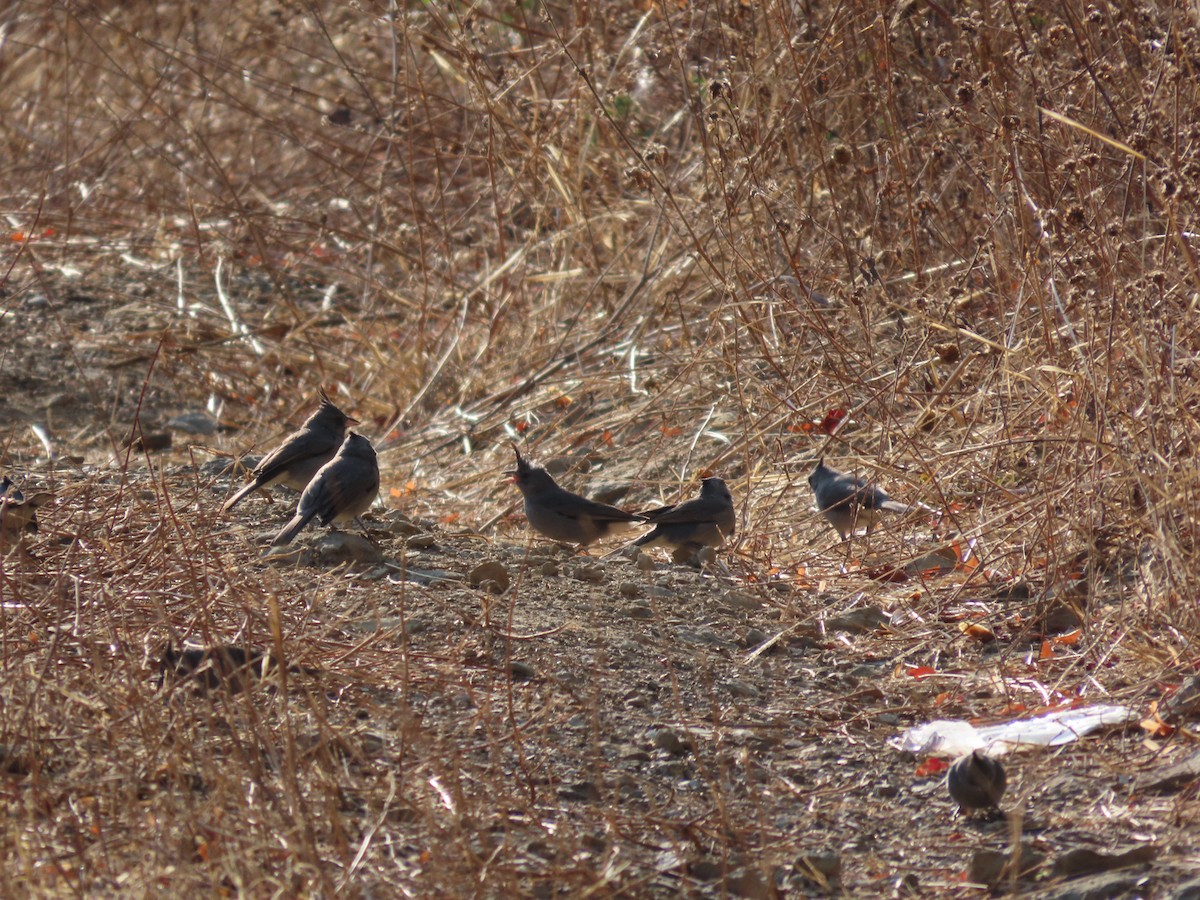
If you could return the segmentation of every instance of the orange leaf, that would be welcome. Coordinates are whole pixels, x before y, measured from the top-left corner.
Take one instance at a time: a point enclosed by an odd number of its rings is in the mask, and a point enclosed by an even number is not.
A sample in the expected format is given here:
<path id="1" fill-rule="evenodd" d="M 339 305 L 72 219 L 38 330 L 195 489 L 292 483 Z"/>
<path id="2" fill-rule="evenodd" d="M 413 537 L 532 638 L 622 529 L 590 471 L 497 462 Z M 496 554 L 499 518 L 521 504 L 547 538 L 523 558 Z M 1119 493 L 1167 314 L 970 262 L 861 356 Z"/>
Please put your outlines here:
<path id="1" fill-rule="evenodd" d="M 459 521 L 460 517 L 459 513 L 455 512 L 451 512 L 443 515 L 439 518 L 439 522 L 446 525 L 455 524 Z"/>
<path id="2" fill-rule="evenodd" d="M 928 666 L 908 666 L 904 668 L 908 675 L 920 680 L 931 675 L 937 674 L 937 670 Z"/>
<path id="3" fill-rule="evenodd" d="M 1080 641 L 1082 633 L 1078 628 L 1071 632 L 1057 636 L 1053 639 L 1053 643 L 1064 645 L 1075 645 Z"/>
<path id="4" fill-rule="evenodd" d="M 663 425 L 660 429 L 663 435 L 667 437 L 674 437 L 682 434 L 682 429 L 676 426 L 669 426 Z"/>
<path id="5" fill-rule="evenodd" d="M 1041 660 L 1048 660 L 1053 658 L 1053 651 L 1051 642 L 1048 640 L 1043 640 L 1038 658 Z"/>
<path id="6" fill-rule="evenodd" d="M 600 438 L 601 442 L 610 447 L 613 446 L 613 436 L 611 430 L 605 430 Z"/>
<path id="7" fill-rule="evenodd" d="M 555 403 L 558 407 L 563 408 L 570 405 L 573 402 L 570 396 L 565 394 L 556 398 Z"/>
<path id="8" fill-rule="evenodd" d="M 981 643 L 989 643 L 997 639 L 995 635 L 988 627 L 979 624 L 964 622 L 960 624 L 960 630 L 968 637 Z"/>
<path id="9" fill-rule="evenodd" d="M 402 488 L 398 488 L 394 487 L 389 489 L 389 495 L 395 498 L 399 498 L 410 495 L 415 494 L 417 483 L 412 479 L 406 482 Z"/>
<path id="10" fill-rule="evenodd" d="M 939 774 L 945 771 L 949 768 L 949 762 L 943 758 L 937 757 L 929 757 L 918 764 L 915 773 L 917 777 L 926 777 Z"/>
<path id="11" fill-rule="evenodd" d="M 1177 728 L 1162 720 L 1158 715 L 1156 711 L 1142 719 L 1139 724 L 1142 729 L 1152 736 L 1159 737 L 1168 737 L 1174 733 Z"/>

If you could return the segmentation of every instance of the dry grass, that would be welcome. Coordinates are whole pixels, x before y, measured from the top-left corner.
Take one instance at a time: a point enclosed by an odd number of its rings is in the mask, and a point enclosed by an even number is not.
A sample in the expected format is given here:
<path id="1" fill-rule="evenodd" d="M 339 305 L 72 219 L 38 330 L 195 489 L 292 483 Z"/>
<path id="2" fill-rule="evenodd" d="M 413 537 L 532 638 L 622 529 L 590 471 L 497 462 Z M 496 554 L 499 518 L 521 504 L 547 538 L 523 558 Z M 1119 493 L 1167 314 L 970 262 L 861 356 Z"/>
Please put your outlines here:
<path id="1" fill-rule="evenodd" d="M 276 5 L 17 3 L 0 15 L 0 195 L 7 232 L 0 263 L 0 467 L 58 494 L 40 535 L 2 560 L 3 892 L 489 895 L 804 890 L 822 882 L 800 861 L 815 850 L 839 852 L 850 892 L 882 892 L 907 873 L 935 892 L 966 891 L 960 828 L 926 809 L 937 792 L 882 743 L 902 724 L 953 715 L 999 718 L 1076 697 L 1146 706 L 1194 670 L 1198 617 L 1197 330 L 1198 22 L 1187 7 L 1145 3 L 835 5 L 780 2 Z M 464 586 L 419 587 L 394 571 L 267 567 L 240 522 L 271 531 L 281 507 L 249 502 L 231 522 L 217 515 L 230 484 L 202 464 L 268 443 L 305 413 L 319 385 L 343 402 L 382 449 L 386 504 L 428 524 L 438 547 L 419 553 L 375 522 L 388 561 L 461 575 L 485 557 L 505 560 L 515 586 L 499 600 Z M 573 561 L 525 549 L 513 491 L 499 478 L 514 440 L 573 467 L 571 486 L 627 488 L 631 506 L 673 499 L 712 469 L 731 482 L 741 517 L 727 577 L 641 572 L 619 559 L 572 579 Z M 1027 764 L 1018 802 L 1051 848 L 1108 814 L 1099 845 L 1150 838 L 1173 849 L 1158 875 L 1200 847 L 1184 823 L 1195 800 L 1148 801 L 1119 780 L 1131 766 L 1152 767 L 1161 748 L 1126 734 Z M 972 548 L 976 564 L 897 585 L 875 577 L 940 545 L 928 524 L 910 522 L 845 554 L 811 513 L 805 474 L 819 452 L 944 511 L 937 534 Z M 246 640 L 323 674 L 287 673 L 246 694 L 154 687 L 154 659 L 171 632 L 206 644 Z M 205 409 L 227 429 L 152 455 L 130 440 Z M 1065 595 L 1087 606 L 1078 642 L 1041 645 L 1046 608 Z M 826 620 L 868 603 L 895 613 L 890 630 L 836 638 Z M 694 744 L 674 756 L 654 741 L 663 728 L 679 728 Z M 959 632 L 966 620 L 988 625 L 1001 640 L 983 648 Z M 832 437 L 814 425 L 837 408 L 849 416 Z M 1032 586 L 1024 605 L 996 594 L 1016 582 Z M 940 677 L 917 683 L 902 664 L 934 667 Z M 754 635 L 780 636 L 770 653 L 754 653 Z M 1005 847 L 1007 832 L 967 840 Z"/>

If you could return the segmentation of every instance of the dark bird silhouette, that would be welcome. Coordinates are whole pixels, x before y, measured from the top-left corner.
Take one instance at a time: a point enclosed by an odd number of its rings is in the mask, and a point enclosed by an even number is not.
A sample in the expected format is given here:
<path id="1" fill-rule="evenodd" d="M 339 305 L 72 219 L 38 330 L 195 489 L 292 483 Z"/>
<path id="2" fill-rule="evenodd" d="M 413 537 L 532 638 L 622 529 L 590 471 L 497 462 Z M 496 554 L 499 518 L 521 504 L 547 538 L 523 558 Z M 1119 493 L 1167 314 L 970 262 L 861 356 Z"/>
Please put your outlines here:
<path id="1" fill-rule="evenodd" d="M 956 761 L 950 768 L 947 775 L 947 787 L 951 797 L 963 811 L 982 809 L 997 808 L 1006 788 L 1007 777 L 1004 768 L 1000 762 L 978 749 Z"/>
<path id="2" fill-rule="evenodd" d="M 302 492 L 319 469 L 332 459 L 344 441 L 346 428 L 359 423 L 341 411 L 322 390 L 320 406 L 298 429 L 290 434 L 257 465 L 252 473 L 253 479 L 225 502 L 221 511 L 227 512 L 255 490 L 280 484 Z"/>
<path id="3" fill-rule="evenodd" d="M 693 560 L 704 547 L 718 547 L 735 534 L 736 519 L 732 495 L 725 482 L 719 476 L 703 479 L 699 496 L 686 502 L 640 513 L 647 522 L 654 525 L 654 529 L 634 542 L 633 547 L 664 547 L 672 550 L 675 560 Z"/>
<path id="4" fill-rule="evenodd" d="M 376 453 L 369 440 L 351 431 L 334 457 L 317 472 L 302 493 L 294 516 L 273 540 L 273 546 L 287 545 L 312 519 L 317 518 L 322 525 L 339 525 L 352 521 L 369 509 L 378 495 L 380 484 L 380 475 Z"/>
<path id="5" fill-rule="evenodd" d="M 540 534 L 557 542 L 578 544 L 585 547 L 602 538 L 612 530 L 643 520 L 643 516 L 580 496 L 562 488 L 544 468 L 531 465 L 514 446 L 516 457 L 516 469 L 505 473 L 510 476 L 523 495 L 525 513 L 530 526 Z"/>

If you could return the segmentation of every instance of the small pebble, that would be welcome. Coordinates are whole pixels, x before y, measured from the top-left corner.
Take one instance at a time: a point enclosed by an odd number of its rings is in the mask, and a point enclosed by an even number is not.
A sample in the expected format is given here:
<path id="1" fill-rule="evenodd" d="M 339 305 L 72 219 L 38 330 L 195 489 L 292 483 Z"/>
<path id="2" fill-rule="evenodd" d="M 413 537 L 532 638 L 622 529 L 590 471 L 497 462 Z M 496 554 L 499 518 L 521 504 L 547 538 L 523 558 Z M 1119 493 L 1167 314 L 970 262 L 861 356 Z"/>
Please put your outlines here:
<path id="1" fill-rule="evenodd" d="M 504 564 L 496 560 L 487 560 L 476 565 L 468 575 L 468 581 L 472 586 L 487 590 L 492 593 L 500 594 L 507 590 L 511 582 L 508 571 Z"/>
<path id="2" fill-rule="evenodd" d="M 692 751 L 692 746 L 689 737 L 671 728 L 656 729 L 652 734 L 652 742 L 655 747 L 676 756 L 686 755 Z"/>
<path id="3" fill-rule="evenodd" d="M 743 640 L 743 647 L 748 649 L 758 647 L 769 639 L 769 635 L 760 629 L 756 628 L 749 628 L 746 633 Z"/>
<path id="4" fill-rule="evenodd" d="M 388 515 L 384 526 L 384 530 L 393 535 L 398 536 L 409 537 L 417 535 L 422 532 L 421 526 L 413 522 L 401 513 L 396 510 Z"/>
<path id="5" fill-rule="evenodd" d="M 728 605 L 737 609 L 757 609 L 763 605 L 762 600 L 756 596 L 745 592 L 732 590 L 726 592 L 723 596 L 723 601 Z"/>
<path id="6" fill-rule="evenodd" d="M 573 573 L 573 577 L 577 580 L 589 583 L 599 584 L 603 582 L 604 578 L 604 572 L 602 568 L 598 566 L 577 566 Z"/>
<path id="7" fill-rule="evenodd" d="M 745 699 L 758 699 L 761 693 L 758 688 L 746 682 L 736 679 L 732 679 L 726 685 L 728 690 L 733 696 Z"/>
<path id="8" fill-rule="evenodd" d="M 510 676 L 514 682 L 527 681 L 531 680 L 537 677 L 538 671 L 534 666 L 514 659 L 509 665 L 509 672 Z"/>

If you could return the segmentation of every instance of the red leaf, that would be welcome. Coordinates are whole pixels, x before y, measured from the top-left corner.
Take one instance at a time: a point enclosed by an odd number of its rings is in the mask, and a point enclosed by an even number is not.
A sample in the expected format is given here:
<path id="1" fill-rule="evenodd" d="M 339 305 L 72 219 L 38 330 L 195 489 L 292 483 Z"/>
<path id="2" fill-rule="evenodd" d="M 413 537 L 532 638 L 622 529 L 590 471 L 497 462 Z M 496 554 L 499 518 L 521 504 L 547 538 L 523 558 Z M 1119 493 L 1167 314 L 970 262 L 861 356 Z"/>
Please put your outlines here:
<path id="1" fill-rule="evenodd" d="M 929 757 L 919 763 L 916 769 L 915 774 L 919 777 L 926 777 L 939 774 L 945 771 L 949 768 L 949 762 L 943 758 L 937 757 Z"/>
<path id="2" fill-rule="evenodd" d="M 906 674 L 919 680 L 923 680 L 926 677 L 937 674 L 937 670 L 928 666 L 905 666 Z"/>
<path id="3" fill-rule="evenodd" d="M 818 430 L 822 433 L 827 434 L 833 434 L 847 416 L 847 411 L 842 408 L 833 408 L 828 411 L 818 426 Z"/>

